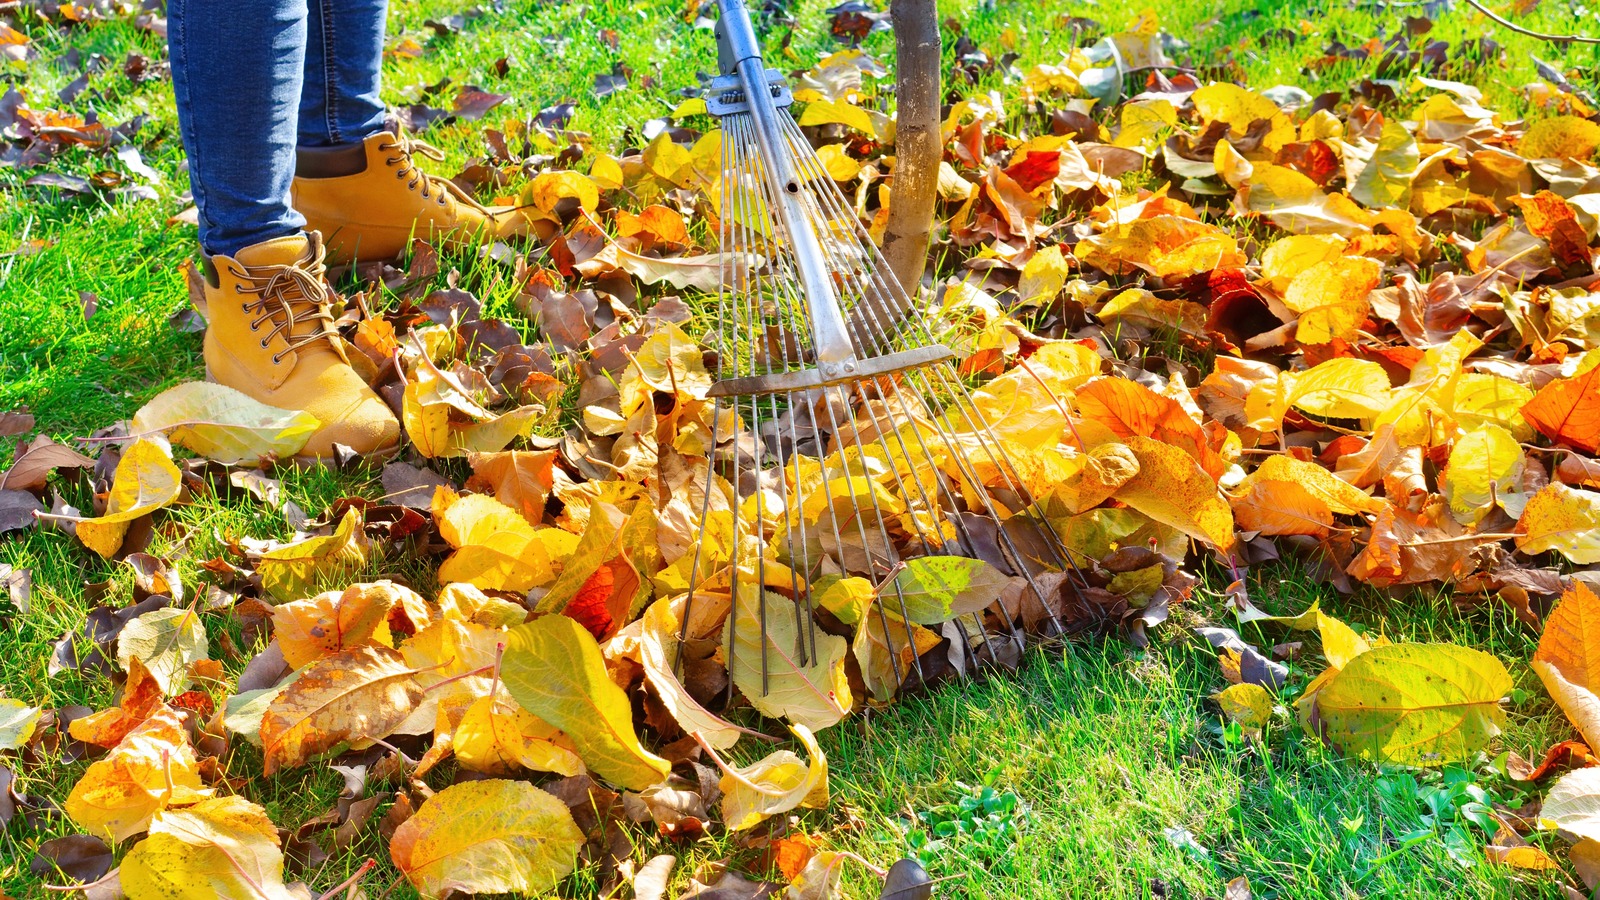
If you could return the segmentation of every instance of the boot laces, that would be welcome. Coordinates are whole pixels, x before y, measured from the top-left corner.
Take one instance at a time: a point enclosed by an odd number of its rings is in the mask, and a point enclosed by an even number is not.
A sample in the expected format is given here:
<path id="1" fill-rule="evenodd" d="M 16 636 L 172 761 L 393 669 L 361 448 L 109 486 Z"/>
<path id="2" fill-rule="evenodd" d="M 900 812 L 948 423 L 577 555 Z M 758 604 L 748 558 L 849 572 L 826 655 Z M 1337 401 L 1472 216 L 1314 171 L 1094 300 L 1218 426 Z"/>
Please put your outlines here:
<path id="1" fill-rule="evenodd" d="M 290 353 L 324 340 L 332 344 L 337 334 L 329 301 L 330 293 L 322 279 L 324 252 L 320 245 L 308 252 L 308 257 L 294 264 L 260 265 L 232 264 L 232 274 L 240 281 L 235 290 L 257 298 L 243 305 L 244 312 L 256 315 L 249 325 L 253 333 L 269 322 L 274 326 L 259 343 L 266 350 L 273 339 L 282 335 L 285 346 L 271 357 L 274 364 Z"/>
<path id="2" fill-rule="evenodd" d="M 448 206 L 448 197 L 487 213 L 485 208 L 453 182 L 430 175 L 416 166 L 413 158 L 418 155 L 440 163 L 446 158 L 444 152 L 423 141 L 403 135 L 396 135 L 395 141 L 379 145 L 379 150 L 397 152 L 397 156 L 387 157 L 386 162 L 396 169 L 396 178 L 408 178 L 408 189 L 420 191 L 421 198 L 428 199 L 435 196 L 439 206 Z"/>

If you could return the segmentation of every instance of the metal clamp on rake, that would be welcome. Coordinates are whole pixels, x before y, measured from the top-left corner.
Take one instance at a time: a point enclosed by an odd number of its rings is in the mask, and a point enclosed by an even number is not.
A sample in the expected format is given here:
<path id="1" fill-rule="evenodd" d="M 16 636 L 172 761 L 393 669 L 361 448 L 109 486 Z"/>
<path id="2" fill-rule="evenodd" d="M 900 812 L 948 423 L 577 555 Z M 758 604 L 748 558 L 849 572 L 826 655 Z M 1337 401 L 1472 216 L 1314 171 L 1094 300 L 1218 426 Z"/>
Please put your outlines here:
<path id="1" fill-rule="evenodd" d="M 818 645 L 811 584 L 828 576 L 860 576 L 874 584 L 873 600 L 859 627 L 879 629 L 888 646 L 893 685 L 867 685 L 880 700 L 924 672 L 901 574 L 908 560 L 928 556 L 983 558 L 1021 579 L 1045 602 L 1066 576 L 1077 589 L 1087 587 L 952 365 L 956 353 L 936 340 L 788 111 L 789 89 L 763 61 L 744 0 L 721 0 L 717 33 L 721 73 L 707 107 L 721 119 L 723 156 L 719 219 L 722 268 L 716 320 L 708 337 L 720 359 L 713 430 L 714 469 L 735 492 L 730 535 L 710 535 L 712 488 L 706 489 L 683 619 L 685 636 L 696 599 L 727 595 L 747 612 L 730 614 L 726 634 L 727 665 L 734 671 L 736 653 L 761 648 L 761 695 L 769 693 L 770 652 L 809 666 Z M 967 611 L 955 627 L 960 653 L 974 665 L 1001 657 L 981 611 Z M 794 646 L 777 646 L 769 636 L 778 615 L 793 622 Z M 1004 641 L 1019 648 L 1022 635 L 1006 615 Z"/>

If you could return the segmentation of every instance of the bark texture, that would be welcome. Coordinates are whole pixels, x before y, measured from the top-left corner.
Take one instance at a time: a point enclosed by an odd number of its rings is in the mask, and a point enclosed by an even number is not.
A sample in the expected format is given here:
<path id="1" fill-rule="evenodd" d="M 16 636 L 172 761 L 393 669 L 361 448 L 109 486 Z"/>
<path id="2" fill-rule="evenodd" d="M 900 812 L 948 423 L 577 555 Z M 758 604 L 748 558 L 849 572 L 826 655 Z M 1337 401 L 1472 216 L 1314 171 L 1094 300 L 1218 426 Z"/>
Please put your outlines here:
<path id="1" fill-rule="evenodd" d="M 889 213 L 882 250 L 890 267 L 911 298 L 917 296 L 926 262 L 934 214 L 941 149 L 940 94 L 941 44 L 935 0 L 893 0 L 890 10 L 897 51 L 895 164 L 891 188 Z"/>

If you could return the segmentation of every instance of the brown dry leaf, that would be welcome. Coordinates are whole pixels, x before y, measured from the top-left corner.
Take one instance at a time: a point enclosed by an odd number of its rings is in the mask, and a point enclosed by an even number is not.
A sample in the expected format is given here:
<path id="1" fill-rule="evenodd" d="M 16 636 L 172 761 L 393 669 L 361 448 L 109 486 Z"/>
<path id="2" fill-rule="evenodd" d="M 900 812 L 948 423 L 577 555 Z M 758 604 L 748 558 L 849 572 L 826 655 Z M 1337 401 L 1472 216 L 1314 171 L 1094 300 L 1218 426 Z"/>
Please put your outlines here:
<path id="1" fill-rule="evenodd" d="M 1361 257 L 1342 257 L 1336 260 L 1317 263 L 1299 274 L 1289 284 L 1284 295 L 1284 304 L 1299 315 L 1296 337 L 1302 344 L 1324 344 L 1336 339 L 1347 340 L 1356 335 L 1371 310 L 1369 296 L 1381 281 L 1382 267 L 1377 261 Z"/>
<path id="2" fill-rule="evenodd" d="M 281 603 L 308 596 L 318 584 L 355 571 L 366 564 L 370 545 L 364 533 L 362 514 L 353 506 L 345 514 L 332 534 L 308 539 L 265 553 L 256 566 L 264 590 Z"/>
<path id="3" fill-rule="evenodd" d="M 555 797 L 525 782 L 490 779 L 453 785 L 433 795 L 396 830 L 390 844 L 390 858 L 411 884 L 426 897 L 441 898 L 452 892 L 541 894 L 551 889 L 576 868 L 578 852 L 585 840 L 566 805 Z"/>
<path id="4" fill-rule="evenodd" d="M 78 521 L 75 530 L 77 537 L 88 547 L 103 557 L 110 558 L 119 550 L 132 522 L 176 501 L 182 490 L 181 474 L 172 460 L 168 449 L 156 441 L 138 440 L 121 456 L 106 503 L 106 514 L 98 518 Z"/>
<path id="5" fill-rule="evenodd" d="M 164 708 L 128 733 L 106 758 L 92 764 L 73 787 L 64 806 L 68 816 L 83 830 L 118 842 L 148 829 L 154 815 L 169 806 L 193 803 L 209 795 L 200 778 L 198 764 L 187 733 L 174 709 Z"/>
<path id="6" fill-rule="evenodd" d="M 1600 598 L 1585 584 L 1577 582 L 1561 598 L 1546 620 L 1544 632 L 1530 664 L 1569 719 L 1592 747 L 1600 740 L 1600 634 Z"/>
<path id="7" fill-rule="evenodd" d="M 327 656 L 312 665 L 271 701 L 263 718 L 260 733 L 264 755 L 264 773 L 270 775 L 281 768 L 302 765 L 319 754 L 345 743 L 358 750 L 389 735 L 423 698 L 424 691 L 399 653 L 384 647 L 365 646 Z"/>
<path id="8" fill-rule="evenodd" d="M 748 830 L 769 817 L 798 808 L 822 808 L 827 805 L 829 792 L 827 761 L 810 730 L 802 725 L 791 725 L 791 731 L 801 743 L 811 760 L 809 764 L 790 750 L 776 751 L 748 767 L 734 769 L 717 759 L 724 772 L 719 785 L 724 794 L 721 809 L 725 826 L 731 831 Z"/>
<path id="9" fill-rule="evenodd" d="M 276 828 L 263 808 L 238 796 L 208 798 L 186 809 L 157 812 L 150 826 L 150 834 L 123 859 L 120 871 L 121 885 L 130 898 L 252 898 L 256 900 L 295 900 L 299 895 L 285 887 L 282 879 L 284 860 Z"/>
<path id="10" fill-rule="evenodd" d="M 677 654 L 681 652 L 679 640 L 682 612 L 687 595 L 658 600 L 647 608 L 641 620 L 639 638 L 639 655 L 646 677 L 673 718 L 686 733 L 697 736 L 717 750 L 726 750 L 738 742 L 740 730 L 704 708 L 688 691 L 675 674 L 673 668 Z"/>

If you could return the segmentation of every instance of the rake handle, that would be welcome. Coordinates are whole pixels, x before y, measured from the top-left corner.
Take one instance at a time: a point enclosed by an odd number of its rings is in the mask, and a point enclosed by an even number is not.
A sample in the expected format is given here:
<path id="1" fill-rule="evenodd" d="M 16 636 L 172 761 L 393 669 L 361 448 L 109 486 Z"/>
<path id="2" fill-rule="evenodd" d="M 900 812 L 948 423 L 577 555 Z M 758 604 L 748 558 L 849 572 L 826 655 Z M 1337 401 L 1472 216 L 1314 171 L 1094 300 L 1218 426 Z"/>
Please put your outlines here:
<path id="1" fill-rule="evenodd" d="M 793 172 L 777 109 L 773 103 L 759 41 L 753 28 L 745 0 L 719 0 L 719 63 L 725 74 L 736 74 L 740 80 L 755 128 L 757 145 L 771 193 L 777 198 L 778 211 L 793 248 L 793 255 L 807 305 L 818 367 L 827 379 L 855 374 L 858 361 L 819 240 L 803 203 L 800 183 Z"/>

